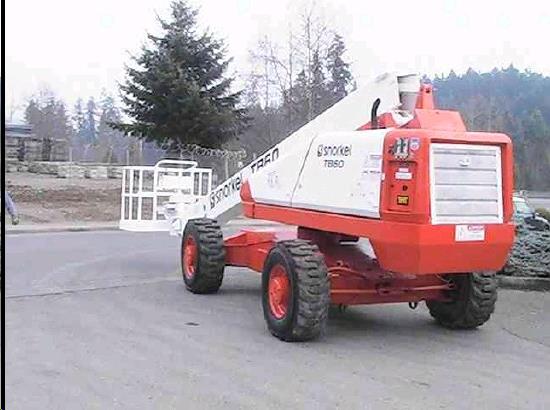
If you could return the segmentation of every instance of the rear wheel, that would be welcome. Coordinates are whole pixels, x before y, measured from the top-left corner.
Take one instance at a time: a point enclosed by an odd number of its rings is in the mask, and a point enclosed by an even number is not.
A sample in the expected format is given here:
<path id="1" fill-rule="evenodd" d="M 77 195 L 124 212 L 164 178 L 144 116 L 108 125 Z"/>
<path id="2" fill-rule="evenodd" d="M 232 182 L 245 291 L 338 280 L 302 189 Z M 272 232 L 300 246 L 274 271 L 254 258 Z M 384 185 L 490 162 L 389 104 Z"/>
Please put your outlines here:
<path id="1" fill-rule="evenodd" d="M 323 333 L 326 326 L 330 297 L 328 272 L 324 259 L 317 246 L 303 240 L 280 241 L 270 252 L 265 262 L 262 277 L 262 301 L 264 316 L 270 331 L 273 335 L 284 341 L 303 341 L 315 339 Z"/>
<path id="2" fill-rule="evenodd" d="M 221 229 L 215 220 L 202 218 L 188 221 L 183 234 L 181 254 L 182 258 L 182 271 L 183 279 L 187 289 L 194 293 L 204 294 L 217 292 L 222 283 L 225 263 L 225 251 Z"/>
<path id="3" fill-rule="evenodd" d="M 451 301 L 447 302 L 435 301 L 426 301 L 431 315 L 435 318 L 438 323 L 445 327 L 453 329 L 472 329 L 482 325 L 489 319 L 494 310 L 497 297 L 497 278 L 495 272 L 475 272 L 477 273 L 449 275 L 446 277 L 453 282 L 456 288 L 450 292 Z"/>

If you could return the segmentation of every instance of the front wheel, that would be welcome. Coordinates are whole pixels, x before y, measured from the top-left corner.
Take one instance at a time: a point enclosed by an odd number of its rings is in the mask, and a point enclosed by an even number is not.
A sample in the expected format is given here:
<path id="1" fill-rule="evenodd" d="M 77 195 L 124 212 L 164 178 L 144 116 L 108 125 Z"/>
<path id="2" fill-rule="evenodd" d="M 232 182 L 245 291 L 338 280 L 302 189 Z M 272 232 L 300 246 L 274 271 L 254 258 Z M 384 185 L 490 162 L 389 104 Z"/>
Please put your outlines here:
<path id="1" fill-rule="evenodd" d="M 448 275 L 446 278 L 454 283 L 456 288 L 450 292 L 451 300 L 447 302 L 435 301 L 427 301 L 426 303 L 430 313 L 438 323 L 445 327 L 453 329 L 472 329 L 482 325 L 489 319 L 494 310 L 497 297 L 497 278 L 495 272 L 474 272 L 476 273 Z"/>
<path id="2" fill-rule="evenodd" d="M 205 218 L 189 220 L 186 225 L 183 236 L 181 250 L 182 271 L 183 279 L 187 289 L 192 292 L 200 294 L 213 293 L 217 292 L 222 283 L 225 263 L 225 251 L 222 232 L 220 227 L 215 220 Z"/>
<path id="3" fill-rule="evenodd" d="M 317 246 L 303 240 L 280 241 L 270 252 L 265 262 L 262 277 L 262 301 L 264 316 L 271 334 L 284 341 L 305 341 L 315 339 L 323 333 L 326 325 L 330 300 L 328 271 L 324 259 Z"/>

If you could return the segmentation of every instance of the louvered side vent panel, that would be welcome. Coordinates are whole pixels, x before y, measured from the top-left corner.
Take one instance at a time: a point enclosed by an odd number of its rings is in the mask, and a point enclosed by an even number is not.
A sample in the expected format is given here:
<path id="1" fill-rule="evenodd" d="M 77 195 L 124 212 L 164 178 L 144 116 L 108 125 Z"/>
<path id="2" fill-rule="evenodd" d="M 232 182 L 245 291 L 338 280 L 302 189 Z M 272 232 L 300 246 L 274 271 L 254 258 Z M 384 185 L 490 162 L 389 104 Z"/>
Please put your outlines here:
<path id="1" fill-rule="evenodd" d="M 431 145 L 430 158 L 431 204 L 431 212 L 432 224 L 487 223 L 503 223 L 502 189 L 501 152 L 499 147 L 493 146 L 458 144 L 443 144 L 437 143 Z"/>

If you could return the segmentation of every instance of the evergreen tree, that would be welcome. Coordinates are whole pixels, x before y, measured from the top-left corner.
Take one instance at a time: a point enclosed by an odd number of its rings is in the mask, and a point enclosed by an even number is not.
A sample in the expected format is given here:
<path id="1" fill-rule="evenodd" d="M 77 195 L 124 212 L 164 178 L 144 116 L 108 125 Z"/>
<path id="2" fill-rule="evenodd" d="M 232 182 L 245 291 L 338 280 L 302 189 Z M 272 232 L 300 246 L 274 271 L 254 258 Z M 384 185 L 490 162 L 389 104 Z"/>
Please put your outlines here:
<path id="1" fill-rule="evenodd" d="M 97 133 L 98 137 L 99 153 L 99 158 L 101 162 L 111 163 L 118 162 L 119 157 L 124 154 L 126 147 L 124 135 L 122 132 L 114 128 L 113 124 L 119 123 L 121 120 L 121 115 L 113 97 L 105 93 L 100 103 L 100 115 Z"/>
<path id="2" fill-rule="evenodd" d="M 46 101 L 41 101 L 36 98 L 30 100 L 25 110 L 25 119 L 27 123 L 33 127 L 33 131 L 36 136 L 43 139 L 60 139 L 70 141 L 72 132 L 68 116 L 63 102 L 50 96 Z"/>
<path id="3" fill-rule="evenodd" d="M 327 69 L 329 73 L 329 77 L 328 89 L 331 95 L 331 105 L 344 97 L 348 94 L 348 89 L 352 83 L 353 79 L 351 72 L 349 63 L 346 62 L 343 57 L 346 49 L 343 39 L 339 34 L 335 34 L 331 44 L 330 44 L 327 55 Z"/>
<path id="4" fill-rule="evenodd" d="M 70 142 L 73 132 L 68 113 L 64 102 L 60 100 L 53 102 L 53 118 L 55 118 L 53 126 L 54 130 L 53 134 L 55 138 L 64 140 Z"/>
<path id="5" fill-rule="evenodd" d="M 72 121 L 75 132 L 75 143 L 81 145 L 85 140 L 85 125 L 86 121 L 84 111 L 83 102 L 80 97 L 76 102 L 73 111 Z"/>
<path id="6" fill-rule="evenodd" d="M 42 140 L 42 160 L 51 160 L 51 151 L 56 139 L 70 142 L 72 131 L 69 121 L 68 115 L 65 108 L 65 104 L 60 100 L 56 99 L 53 94 L 49 92 L 31 99 L 28 104 L 25 111 L 25 119 L 27 123 L 33 127 L 33 133 Z"/>
<path id="7" fill-rule="evenodd" d="M 312 98 L 311 101 L 311 119 L 315 117 L 326 109 L 330 104 L 323 68 L 318 49 L 315 50 L 312 58 L 311 71 L 311 83 L 310 85 Z"/>
<path id="8" fill-rule="evenodd" d="M 141 55 L 134 58 L 135 67 L 127 67 L 125 83 L 121 87 L 125 107 L 124 112 L 135 121 L 130 124 L 118 123 L 117 128 L 125 132 L 177 151 L 182 144 L 197 144 L 208 147 L 218 147 L 235 135 L 245 126 L 246 118 L 244 110 L 238 107 L 240 92 L 235 93 L 231 91 L 232 78 L 225 75 L 230 60 L 226 58 L 226 54 L 223 41 L 216 39 L 208 32 L 200 32 L 197 26 L 197 10 L 193 8 L 185 1 L 174 1 L 171 7 L 171 17 L 170 21 L 160 20 L 163 33 L 160 37 L 149 35 L 150 44 L 142 49 Z"/>
<path id="9" fill-rule="evenodd" d="M 297 129 L 303 125 L 308 121 L 308 114 L 309 110 L 308 99 L 308 89 L 309 85 L 306 76 L 305 71 L 301 70 L 298 74 L 296 80 L 289 93 L 290 97 L 288 103 L 292 112 L 293 123 L 289 124 L 291 128 L 287 131 L 291 131 Z M 282 139 L 283 134 L 280 138 Z"/>
<path id="10" fill-rule="evenodd" d="M 32 125 L 35 133 L 39 132 L 40 122 L 41 124 L 41 110 L 37 100 L 33 98 L 29 101 L 27 106 L 25 110 L 25 120 L 27 124 Z"/>
<path id="11" fill-rule="evenodd" d="M 96 144 L 97 140 L 97 128 L 96 121 L 97 109 L 95 101 L 93 97 L 90 97 L 87 103 L 84 121 L 83 136 L 84 143 L 87 145 L 92 145 Z"/>

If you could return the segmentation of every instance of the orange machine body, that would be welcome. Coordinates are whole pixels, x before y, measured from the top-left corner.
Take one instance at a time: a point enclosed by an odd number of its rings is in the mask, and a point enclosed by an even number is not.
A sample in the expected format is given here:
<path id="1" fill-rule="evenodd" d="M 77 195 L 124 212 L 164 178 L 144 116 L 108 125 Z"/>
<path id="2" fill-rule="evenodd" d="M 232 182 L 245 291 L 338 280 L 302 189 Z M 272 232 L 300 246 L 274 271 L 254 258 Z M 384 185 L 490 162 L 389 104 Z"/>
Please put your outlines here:
<path id="1" fill-rule="evenodd" d="M 259 203 L 254 200 L 248 182 L 243 185 L 241 192 L 244 214 L 248 217 L 275 221 L 310 229 L 355 237 L 369 238 L 381 269 L 391 272 L 416 275 L 454 273 L 488 270 L 500 270 L 505 263 L 514 239 L 515 226 L 512 222 L 513 164 L 512 142 L 508 136 L 498 133 L 467 132 L 458 112 L 431 109 L 431 86 L 423 86 L 418 101 L 414 119 L 403 127 L 388 130 L 384 143 L 379 219 Z M 430 145 L 437 143 L 483 145 L 500 147 L 502 190 L 502 221 L 498 223 L 481 223 L 461 224 L 463 229 L 481 229 L 484 233 L 482 239 L 470 241 L 457 241 L 457 223 L 434 224 L 431 217 Z M 414 139 L 414 146 L 405 158 L 395 155 L 395 145 L 404 139 Z M 411 175 L 410 179 L 396 179 L 395 175 L 404 168 Z M 391 117 L 383 117 L 387 123 L 391 127 Z M 370 130 L 370 123 L 359 129 Z"/>

